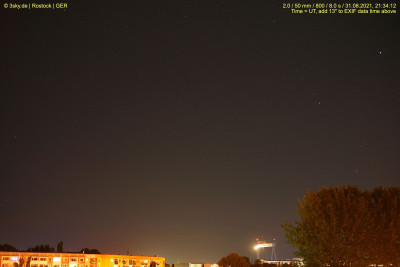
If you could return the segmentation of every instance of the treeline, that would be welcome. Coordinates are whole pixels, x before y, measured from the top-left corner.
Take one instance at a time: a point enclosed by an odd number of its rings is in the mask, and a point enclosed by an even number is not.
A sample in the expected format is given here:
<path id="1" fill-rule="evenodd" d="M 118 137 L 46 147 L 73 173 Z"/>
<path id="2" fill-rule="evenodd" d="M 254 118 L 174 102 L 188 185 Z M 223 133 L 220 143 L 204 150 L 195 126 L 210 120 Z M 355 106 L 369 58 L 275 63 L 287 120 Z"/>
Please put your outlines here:
<path id="1" fill-rule="evenodd" d="M 290 223 L 283 224 L 289 243 L 298 248 L 297 256 L 303 257 L 306 264 L 310 266 L 367 266 L 371 265 L 400 266 L 400 187 L 392 187 L 386 188 L 378 187 L 371 191 L 367 190 L 361 190 L 356 186 L 342 186 L 330 188 L 323 188 L 317 192 L 308 192 L 298 204 L 298 212 L 300 220 Z"/>
<path id="2" fill-rule="evenodd" d="M 11 252 L 18 252 L 18 249 L 13 246 L 9 244 L 0 244 L 0 251 Z"/>
<path id="3" fill-rule="evenodd" d="M 254 264 L 251 264 L 250 260 L 249 258 L 245 256 L 241 256 L 236 253 L 232 253 L 222 258 L 218 261 L 218 265 L 221 267 L 282 267 L 299 266 L 295 263 L 266 263 L 261 260 L 256 260 Z"/>
<path id="4" fill-rule="evenodd" d="M 48 244 L 42 244 L 31 247 L 26 250 L 20 250 L 13 246 L 9 244 L 0 244 L 0 251 L 13 252 L 46 252 L 50 253 L 54 252 L 63 253 L 64 251 L 63 247 L 63 243 L 61 240 L 57 245 L 56 249 Z M 97 249 L 83 248 L 78 252 L 67 252 L 70 253 L 76 253 L 95 254 L 101 254 L 101 252 Z"/>
<path id="5" fill-rule="evenodd" d="M 251 267 L 294 267 L 299 265 L 295 263 L 280 263 L 282 264 L 268 263 L 263 262 L 260 260 L 256 260 L 254 264 L 251 265 Z"/>

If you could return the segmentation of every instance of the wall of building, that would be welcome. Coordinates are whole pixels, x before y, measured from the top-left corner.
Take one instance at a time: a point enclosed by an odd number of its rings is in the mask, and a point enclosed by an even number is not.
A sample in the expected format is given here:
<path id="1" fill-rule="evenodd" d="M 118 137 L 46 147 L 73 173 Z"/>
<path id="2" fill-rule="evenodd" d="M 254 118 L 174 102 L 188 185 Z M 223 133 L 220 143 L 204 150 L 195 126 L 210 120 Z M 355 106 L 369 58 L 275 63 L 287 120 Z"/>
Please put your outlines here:
<path id="1" fill-rule="evenodd" d="M 153 261 L 157 267 L 165 267 L 165 258 L 161 257 L 135 256 L 127 255 L 101 254 L 91 254 L 69 253 L 47 253 L 25 252 L 0 252 L 0 267 L 149 267 Z"/>

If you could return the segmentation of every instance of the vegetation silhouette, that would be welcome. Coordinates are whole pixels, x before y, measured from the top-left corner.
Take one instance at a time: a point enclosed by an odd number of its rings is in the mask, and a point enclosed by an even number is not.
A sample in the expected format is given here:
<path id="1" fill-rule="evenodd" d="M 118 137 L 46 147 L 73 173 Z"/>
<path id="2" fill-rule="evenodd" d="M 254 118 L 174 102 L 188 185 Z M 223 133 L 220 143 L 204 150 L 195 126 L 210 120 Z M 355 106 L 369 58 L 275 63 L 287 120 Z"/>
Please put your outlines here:
<path id="1" fill-rule="evenodd" d="M 27 252 L 53 252 L 55 251 L 53 247 L 49 247 L 51 246 L 47 244 L 40 244 L 42 245 L 37 245 L 34 247 L 29 248 L 28 247 Z"/>
<path id="2" fill-rule="evenodd" d="M 84 248 L 80 250 L 82 251 L 80 252 L 87 254 L 101 254 L 101 252 L 97 249 Z"/>
<path id="3" fill-rule="evenodd" d="M 0 244 L 0 251 L 11 252 L 18 252 L 18 249 L 13 246 L 9 244 Z"/>
<path id="4" fill-rule="evenodd" d="M 57 252 L 62 253 L 63 251 L 63 241 L 60 241 L 57 245 Z"/>
<path id="5" fill-rule="evenodd" d="M 317 192 L 309 191 L 297 205 L 297 212 L 301 219 L 292 223 L 285 222 L 282 226 L 286 233 L 286 237 L 289 243 L 298 248 L 296 255 L 304 258 L 305 265 L 312 266 L 366 266 L 373 265 L 400 266 L 400 187 L 390 187 L 386 188 L 378 187 L 371 191 L 361 190 L 356 186 L 349 186 L 323 187 Z"/>
<path id="6" fill-rule="evenodd" d="M 55 252 L 55 249 L 48 244 L 42 244 L 31 247 L 26 250 L 25 251 L 28 252 L 38 252 L 47 253 L 45 252 L 51 253 Z M 25 250 L 19 250 L 15 247 L 9 244 L 0 244 L 0 251 L 13 252 L 25 252 L 23 251 Z M 101 254 L 101 252 L 97 249 L 83 248 L 78 252 L 69 252 L 72 253 L 76 253 L 95 254 Z M 64 251 L 63 246 L 63 241 L 61 241 L 57 244 L 57 248 L 56 252 L 61 253 L 65 252 Z M 20 263 L 16 265 L 23 266 L 24 266 L 24 262 L 20 262 Z M 30 259 L 29 257 L 29 262 L 27 262 L 26 266 L 30 267 L 29 266 Z"/>
<path id="7" fill-rule="evenodd" d="M 232 253 L 222 258 L 218 261 L 218 265 L 221 266 L 226 267 L 230 266 L 231 267 L 251 267 L 250 263 L 247 257 L 244 257 L 240 256 L 236 253 Z"/>

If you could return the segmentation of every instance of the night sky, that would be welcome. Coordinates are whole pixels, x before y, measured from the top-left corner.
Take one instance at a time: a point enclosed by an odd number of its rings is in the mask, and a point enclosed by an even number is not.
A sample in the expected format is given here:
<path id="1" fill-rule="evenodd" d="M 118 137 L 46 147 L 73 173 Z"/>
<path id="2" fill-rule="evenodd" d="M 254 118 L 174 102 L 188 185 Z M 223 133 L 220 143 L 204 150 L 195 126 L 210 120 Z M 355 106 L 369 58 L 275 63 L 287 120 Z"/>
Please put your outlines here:
<path id="1" fill-rule="evenodd" d="M 62 239 L 65 250 L 76 251 L 84 247 L 97 248 L 102 252 L 141 255 L 161 255 L 169 263 L 194 261 L 215 262 L 232 251 L 256 259 L 253 248 L 256 236 L 269 242 L 276 237 L 278 258 L 292 258 L 295 249 L 287 244 L 281 225 L 285 220 L 295 221 L 297 199 L 324 186 L 357 185 L 362 189 L 372 189 L 377 186 L 400 186 L 400 34 L 399 15 L 296 15 L 282 9 L 282 0 L 249 1 L 137 1 L 119 0 L 106 2 L 70 0 L 67 10 L 20 10 L 0 8 L 1 33 L 0 52 L 0 244 L 9 243 L 22 250 L 41 243 L 55 246 Z"/>

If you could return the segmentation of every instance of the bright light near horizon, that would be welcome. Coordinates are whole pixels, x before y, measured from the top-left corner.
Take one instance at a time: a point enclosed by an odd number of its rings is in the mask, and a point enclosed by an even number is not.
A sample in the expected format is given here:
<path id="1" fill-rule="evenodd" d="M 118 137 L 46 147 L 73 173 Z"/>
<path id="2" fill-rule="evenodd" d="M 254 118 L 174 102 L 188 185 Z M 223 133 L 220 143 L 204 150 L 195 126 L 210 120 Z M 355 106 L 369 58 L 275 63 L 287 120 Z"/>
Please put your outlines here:
<path id="1" fill-rule="evenodd" d="M 276 243 L 260 243 L 262 244 L 258 244 L 253 248 L 256 250 L 260 248 L 269 247 L 275 247 Z"/>
<path id="2" fill-rule="evenodd" d="M 12 256 L 11 259 L 11 261 L 18 261 L 18 257 L 14 256 Z"/>
<path id="3" fill-rule="evenodd" d="M 61 257 L 53 257 L 53 262 L 60 262 L 61 261 Z"/>

